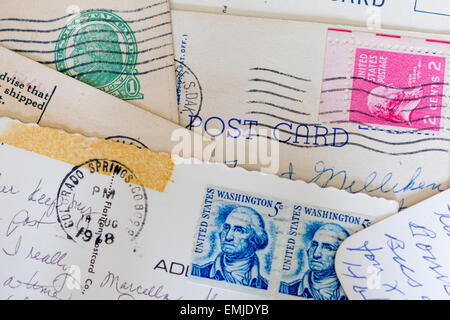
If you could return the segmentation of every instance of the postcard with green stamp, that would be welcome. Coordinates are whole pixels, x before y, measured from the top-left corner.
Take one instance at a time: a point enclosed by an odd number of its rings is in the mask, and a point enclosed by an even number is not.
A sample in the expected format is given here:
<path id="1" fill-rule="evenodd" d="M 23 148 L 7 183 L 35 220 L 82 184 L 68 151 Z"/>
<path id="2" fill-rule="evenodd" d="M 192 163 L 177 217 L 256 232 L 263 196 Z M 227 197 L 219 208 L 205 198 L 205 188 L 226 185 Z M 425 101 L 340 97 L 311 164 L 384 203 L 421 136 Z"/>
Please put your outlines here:
<path id="1" fill-rule="evenodd" d="M 68 0 L 53 1 L 43 0 L 38 7 L 33 0 L 25 0 L 18 3 L 3 3 L 0 15 L 0 28 L 3 32 L 2 39 L 9 39 L 5 44 L 8 48 L 105 92 L 147 110 L 173 122 L 178 123 L 178 108 L 176 98 L 174 59 L 170 9 L 168 1 L 149 0 L 136 0 L 125 2 L 115 0 L 111 1 L 101 0 L 97 1 L 81 0 L 74 3 Z"/>

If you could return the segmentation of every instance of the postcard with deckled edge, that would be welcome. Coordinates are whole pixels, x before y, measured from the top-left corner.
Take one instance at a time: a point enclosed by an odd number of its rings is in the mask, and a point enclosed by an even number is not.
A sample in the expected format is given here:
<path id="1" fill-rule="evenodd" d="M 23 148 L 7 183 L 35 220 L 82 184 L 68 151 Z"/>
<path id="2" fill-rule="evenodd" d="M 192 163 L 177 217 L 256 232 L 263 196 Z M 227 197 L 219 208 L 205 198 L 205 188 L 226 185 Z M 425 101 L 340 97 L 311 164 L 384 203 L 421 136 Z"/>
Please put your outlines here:
<path id="1" fill-rule="evenodd" d="M 277 280 L 266 274 L 269 255 L 273 256 L 272 267 L 274 271 L 280 268 L 281 259 L 293 220 L 299 217 L 299 205 L 305 206 L 318 223 L 324 225 L 316 240 L 342 239 L 342 233 L 336 236 L 334 230 L 348 227 L 340 222 L 362 225 L 364 215 L 374 221 L 398 212 L 397 202 L 360 194 L 354 195 L 332 188 L 322 189 L 315 185 L 286 179 L 218 164 L 197 162 L 110 141 L 89 138 L 2 118 L 0 134 L 1 171 L 0 180 L 0 201 L 3 213 L 0 222 L 1 298 L 62 299 L 225 299 L 294 298 L 271 290 L 266 291 L 247 285 L 242 279 L 255 278 L 258 284 L 266 278 L 271 289 Z M 236 279 L 239 284 L 208 279 L 206 283 L 199 282 L 193 275 L 193 253 L 218 244 L 217 233 L 219 226 L 222 231 L 221 239 L 227 241 L 223 246 L 223 260 L 211 257 L 224 263 L 216 265 L 228 279 Z M 208 203 L 212 201 L 226 211 L 208 214 Z M 330 220 L 329 226 L 318 219 L 319 215 Z M 206 227 L 209 237 L 198 236 Z"/>
<path id="2" fill-rule="evenodd" d="M 258 136 L 279 145 L 279 153 L 267 159 L 277 165 L 275 171 L 282 177 L 313 182 L 323 187 L 332 186 L 353 193 L 361 192 L 399 201 L 403 209 L 448 188 L 450 135 L 449 98 L 449 60 L 450 44 L 429 34 L 409 33 L 389 30 L 379 33 L 366 29 L 316 23 L 178 11 L 172 11 L 177 65 L 177 87 L 181 124 L 222 141 L 225 147 L 238 137 L 250 142 Z M 217 146 L 215 160 L 256 170 L 264 158 L 232 157 Z M 221 38 L 216 43 L 210 38 Z"/>
<path id="3" fill-rule="evenodd" d="M 369 300 L 450 300 L 450 257 L 449 253 L 450 237 L 450 189 L 440 194 L 423 201 L 399 214 L 384 220 L 346 239 L 339 248 L 336 257 L 336 271 L 346 293 L 350 299 Z"/>
<path id="4" fill-rule="evenodd" d="M 124 2 L 107 0 L 51 1 L 39 1 L 26 0 L 19 3 L 4 1 L 0 4 L 0 44 L 6 47 L 67 75 L 178 124 L 178 112 L 175 97 L 173 51 L 173 44 L 169 3 L 165 0 L 136 0 Z M 38 81 L 28 78 L 26 71 L 7 75 L 28 81 L 36 81 L 32 83 L 34 90 L 48 90 L 51 94 L 52 87 L 40 87 Z"/>
<path id="5" fill-rule="evenodd" d="M 170 0 L 171 8 L 177 10 L 182 10 L 235 15 L 295 20 L 351 25 L 370 28 L 379 30 L 386 28 L 406 30 L 405 29 L 423 32 L 429 32 L 448 33 L 449 29 L 448 22 L 448 16 L 450 16 L 450 5 L 447 1 L 435 0 L 408 0 L 404 1 L 386 0 L 373 0 L 355 1 L 308 0 L 304 1 L 288 0 L 281 1 L 273 0 L 210 0 L 206 1 L 192 0 Z"/>
<path id="6" fill-rule="evenodd" d="M 16 119 L 28 123 L 37 123 L 43 126 L 62 129 L 68 132 L 79 133 L 89 137 L 97 137 L 133 145 L 143 148 L 151 148 L 152 151 L 159 152 L 175 153 L 185 157 L 194 157 L 201 160 L 209 160 L 212 150 L 203 153 L 209 146 L 208 140 L 161 117 L 98 90 L 29 59 L 4 48 L 0 47 L 0 115 Z M 183 150 L 176 148 L 182 141 L 186 142 Z M 194 150 L 195 145 L 201 146 Z"/>

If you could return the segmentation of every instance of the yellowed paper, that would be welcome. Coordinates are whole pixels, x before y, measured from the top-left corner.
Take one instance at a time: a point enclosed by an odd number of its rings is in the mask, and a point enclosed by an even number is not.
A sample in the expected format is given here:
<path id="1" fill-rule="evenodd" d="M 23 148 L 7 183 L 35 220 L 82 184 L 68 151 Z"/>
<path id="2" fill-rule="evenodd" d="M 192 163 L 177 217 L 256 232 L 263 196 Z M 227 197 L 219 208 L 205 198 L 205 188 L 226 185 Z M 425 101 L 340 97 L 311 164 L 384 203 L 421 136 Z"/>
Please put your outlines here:
<path id="1" fill-rule="evenodd" d="M 18 119 L 24 122 L 34 123 L 92 137 L 98 137 L 151 149 L 152 151 L 182 154 L 183 149 L 173 149 L 180 143 L 180 139 L 190 140 L 184 150 L 184 155 L 202 159 L 202 149 L 196 155 L 193 149 L 195 139 L 201 140 L 202 136 L 194 135 L 190 131 L 156 115 L 114 97 L 48 68 L 22 56 L 0 47 L 0 115 Z"/>
<path id="2" fill-rule="evenodd" d="M 268 140 L 279 144 L 279 156 L 270 156 L 272 162 L 278 161 L 277 173 L 286 178 L 314 182 L 323 187 L 331 186 L 355 193 L 361 192 L 399 201 L 403 209 L 448 188 L 450 135 L 449 108 L 449 42 L 441 40 L 444 35 L 410 33 L 391 30 L 379 33 L 367 29 L 317 23 L 211 14 L 183 11 L 172 11 L 177 65 L 177 83 L 180 94 L 180 123 L 223 142 L 226 147 L 239 137 L 249 141 L 266 136 Z M 216 151 L 216 160 L 248 168 L 259 168 L 256 159 Z"/>
<path id="3" fill-rule="evenodd" d="M 260 17 L 330 23 L 366 27 L 379 31 L 383 28 L 409 30 L 428 32 L 448 33 L 449 29 L 448 19 L 450 15 L 450 2 L 443 0 L 343 0 L 336 1 L 330 0 L 286 0 L 280 1 L 272 0 L 171 0 L 171 8 L 177 10 L 184 10 L 225 14 Z"/>
<path id="4" fill-rule="evenodd" d="M 154 152 L 100 139 L 85 137 L 0 117 L 0 238 L 0 299 L 274 299 L 299 299 L 282 290 L 286 281 L 282 270 L 298 270 L 297 266 L 303 259 L 304 247 L 310 243 L 307 239 L 318 225 L 324 226 L 318 234 L 334 242 L 325 258 L 324 270 L 332 268 L 337 245 L 349 235 L 397 212 L 399 203 L 361 194 L 355 195 L 333 188 L 323 188 L 300 181 L 293 181 L 238 168 L 232 169 L 222 164 L 195 162 L 172 155 Z M 228 266 L 219 267 L 222 259 L 251 266 L 243 275 L 251 281 L 235 281 L 240 275 L 231 274 Z M 211 266 L 212 260 L 217 262 L 217 272 L 228 275 L 226 280 L 200 271 Z M 296 254 L 291 253 L 293 240 L 296 244 Z M 337 283 L 336 274 L 326 274 Z"/>
<path id="5" fill-rule="evenodd" d="M 38 1 L 27 0 L 19 2 L 5 1 L 0 2 L 0 44 L 19 53 L 106 92 L 178 124 L 177 106 L 175 97 L 171 19 L 168 2 L 163 0 L 144 1 L 140 0 L 123 2 L 106 0 L 96 1 L 82 0 L 74 2 L 69 0 L 57 1 Z"/>

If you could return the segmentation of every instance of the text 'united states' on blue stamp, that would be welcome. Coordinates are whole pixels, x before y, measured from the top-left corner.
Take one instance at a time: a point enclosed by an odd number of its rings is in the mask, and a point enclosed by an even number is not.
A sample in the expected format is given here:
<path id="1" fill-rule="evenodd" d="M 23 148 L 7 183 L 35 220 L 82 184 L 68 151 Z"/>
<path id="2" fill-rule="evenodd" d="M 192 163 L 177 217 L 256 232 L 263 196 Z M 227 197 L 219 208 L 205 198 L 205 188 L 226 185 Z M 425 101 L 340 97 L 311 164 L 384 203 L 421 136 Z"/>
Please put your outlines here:
<path id="1" fill-rule="evenodd" d="M 334 269 L 334 257 L 340 243 L 352 233 L 371 224 L 371 218 L 349 213 L 344 213 L 263 195 L 254 194 L 212 186 L 207 186 L 194 239 L 190 277 L 193 280 L 231 289 L 249 291 L 269 296 L 296 297 L 318 299 L 346 299 Z"/>
<path id="2" fill-rule="evenodd" d="M 278 293 L 318 300 L 345 300 L 346 296 L 338 280 L 334 266 L 334 259 L 340 243 L 353 233 L 372 224 L 372 219 L 360 215 L 345 213 L 304 205 L 295 205 L 291 213 L 291 218 L 283 246 L 281 272 Z"/>
<path id="3" fill-rule="evenodd" d="M 194 250 L 191 274 L 193 276 L 264 290 L 268 289 L 275 249 L 278 242 L 279 230 L 277 219 L 288 218 L 288 213 L 285 208 L 286 204 L 282 200 L 248 194 L 212 187 L 207 187 L 196 238 L 194 242 Z"/>

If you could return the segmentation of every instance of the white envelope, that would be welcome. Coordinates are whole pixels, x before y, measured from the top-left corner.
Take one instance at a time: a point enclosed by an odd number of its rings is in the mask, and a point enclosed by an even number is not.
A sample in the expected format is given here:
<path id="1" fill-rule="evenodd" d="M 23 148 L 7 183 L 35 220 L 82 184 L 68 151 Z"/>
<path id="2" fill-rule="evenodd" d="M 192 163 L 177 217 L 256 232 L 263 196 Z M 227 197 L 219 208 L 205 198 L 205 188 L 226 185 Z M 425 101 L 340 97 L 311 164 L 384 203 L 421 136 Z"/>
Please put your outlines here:
<path id="1" fill-rule="evenodd" d="M 380 222 L 375 225 L 348 238 L 344 241 L 337 252 L 335 261 L 336 271 L 346 293 L 350 299 L 367 300 L 371 299 L 416 300 L 428 299 L 437 300 L 450 300 L 450 255 L 448 250 L 450 243 L 450 189 L 408 209 L 400 214 Z"/>
<path id="2" fill-rule="evenodd" d="M 0 259 L 1 299 L 223 299 L 296 298 L 289 292 L 278 293 L 282 281 L 288 284 L 308 271 L 308 264 L 297 262 L 311 241 L 330 242 L 323 268 L 334 270 L 334 254 L 340 241 L 351 233 L 396 212 L 398 208 L 397 202 L 363 195 L 353 195 L 333 188 L 321 189 L 315 185 L 227 167 L 222 164 L 196 163 L 166 154 L 159 154 L 114 142 L 83 137 L 2 118 L 0 122 L 0 204 L 3 212 L 0 218 Z M 333 270 L 327 279 L 341 295 L 342 290 Z M 204 271 L 213 265 L 207 261 L 216 261 L 215 277 Z M 315 258 L 311 265 L 320 268 L 322 261 Z"/>
<path id="3" fill-rule="evenodd" d="M 449 33 L 450 28 L 448 22 L 450 15 L 450 3 L 445 0 L 318 0 L 307 0 L 303 1 L 289 0 L 278 1 L 274 0 L 229 0 L 225 1 L 217 0 L 171 0 L 171 8 L 177 10 L 187 10 L 216 13 L 296 20 L 342 24 L 364 27 L 375 29 L 388 28 L 429 32 Z"/>
<path id="4" fill-rule="evenodd" d="M 435 38 L 431 35 L 386 31 L 382 34 L 371 32 L 365 29 L 315 23 L 209 14 L 174 10 L 172 13 L 177 64 L 177 86 L 181 124 L 230 144 L 237 136 L 249 142 L 255 137 L 266 137 L 273 142 L 279 142 L 279 159 L 276 154 L 270 160 L 278 165 L 278 174 L 283 177 L 313 182 L 323 187 L 331 186 L 354 193 L 362 192 L 399 201 L 403 209 L 449 187 L 449 147 L 448 78 L 450 45 Z M 229 158 L 226 152 L 219 154 L 220 148 L 216 149 L 216 160 L 252 169 L 260 168 L 247 158 Z"/>

